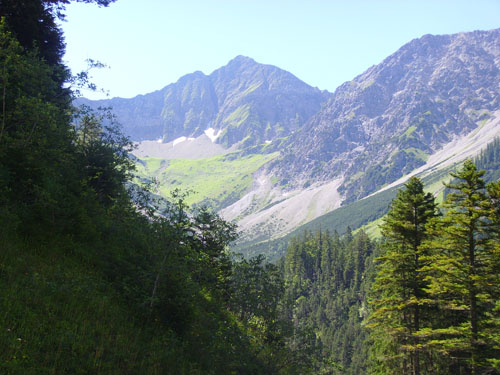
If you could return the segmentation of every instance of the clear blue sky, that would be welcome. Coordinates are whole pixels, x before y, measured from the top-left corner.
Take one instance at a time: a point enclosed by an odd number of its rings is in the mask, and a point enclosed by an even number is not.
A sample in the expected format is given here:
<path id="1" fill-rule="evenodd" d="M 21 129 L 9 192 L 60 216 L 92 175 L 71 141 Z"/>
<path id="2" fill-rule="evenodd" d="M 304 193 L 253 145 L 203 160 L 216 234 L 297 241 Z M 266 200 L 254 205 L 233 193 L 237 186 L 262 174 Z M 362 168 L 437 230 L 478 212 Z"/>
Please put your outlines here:
<path id="1" fill-rule="evenodd" d="M 289 71 L 310 85 L 331 91 L 344 82 L 350 80 L 371 66 L 380 62 L 404 44 L 425 34 L 448 34 L 457 32 L 500 28 L 500 0 L 118 0 L 107 8 L 100 8 L 94 5 L 74 3 L 67 7 L 67 22 L 62 23 L 67 45 L 65 60 L 74 73 L 85 67 L 84 59 L 91 58 L 107 64 L 109 68 L 94 72 L 94 83 L 109 91 L 110 96 L 130 97 L 154 91 L 176 81 L 184 75 L 200 69 L 207 75 L 238 55 L 249 56 L 261 63 L 272 64 Z M 96 98 L 104 95 L 87 93 L 88 97 Z"/>

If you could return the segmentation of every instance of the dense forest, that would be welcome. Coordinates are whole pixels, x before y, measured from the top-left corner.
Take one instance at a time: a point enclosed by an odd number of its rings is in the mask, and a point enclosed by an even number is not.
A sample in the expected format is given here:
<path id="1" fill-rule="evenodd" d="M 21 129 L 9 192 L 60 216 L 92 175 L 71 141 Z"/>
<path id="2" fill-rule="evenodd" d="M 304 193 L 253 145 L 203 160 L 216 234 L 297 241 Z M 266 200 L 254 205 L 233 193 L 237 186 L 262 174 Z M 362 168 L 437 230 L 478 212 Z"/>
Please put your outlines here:
<path id="1" fill-rule="evenodd" d="M 500 184 L 497 180 L 500 142 L 496 139 L 474 162 L 468 161 L 453 175 L 444 204 L 440 208 L 418 178 L 411 178 L 392 203 L 382 225 L 382 240 L 372 240 L 362 231 L 348 230 L 342 237 L 327 230 L 307 231 L 291 239 L 285 256 L 275 264 L 266 263 L 263 256 L 247 259 L 228 252 L 229 245 L 237 236 L 236 227 L 208 209 L 187 207 L 185 193 L 174 190 L 169 203 L 157 202 L 154 195 L 134 182 L 134 165 L 128 153 L 133 147 L 107 110 L 95 112 L 86 107 L 74 108 L 72 102 L 83 87 L 94 88 L 86 71 L 73 76 L 61 61 L 65 46 L 56 18 L 64 18 L 64 6 L 69 0 L 1 0 L 0 5 L 0 90 L 1 100 L 0 139 L 0 374 L 259 374 L 500 374 Z M 107 6 L 111 0 L 83 0 Z"/>
<path id="2" fill-rule="evenodd" d="M 336 232 L 332 233 L 328 231 L 307 232 L 291 240 L 285 257 L 281 263 L 286 284 L 284 299 L 288 302 L 287 317 L 301 332 L 309 332 L 309 335 L 303 335 L 302 339 L 308 340 L 304 347 L 311 347 L 310 355 L 313 359 L 314 373 L 329 374 L 359 374 L 366 373 L 367 354 L 367 333 L 361 324 L 368 314 L 367 299 L 368 289 L 374 272 L 373 261 L 377 253 L 377 245 L 363 232 L 353 235 L 349 228 L 346 235 L 340 238 Z"/>
<path id="3" fill-rule="evenodd" d="M 472 161 L 467 161 L 453 176 L 453 181 L 446 186 L 449 192 L 442 206 L 438 207 L 432 194 L 424 192 L 422 181 L 413 176 L 398 193 L 383 221 L 381 241 L 374 243 L 361 231 L 353 236 L 350 229 L 342 239 L 325 231 L 307 233 L 291 241 L 282 265 L 286 282 L 285 299 L 290 298 L 288 314 L 296 327 L 313 331 L 308 344 L 315 347 L 312 353 L 317 373 L 334 374 L 500 374 L 500 182 L 485 183 L 483 178 L 486 172 L 478 169 Z M 495 142 L 476 160 L 477 164 L 489 164 L 493 159 L 499 142 Z"/>

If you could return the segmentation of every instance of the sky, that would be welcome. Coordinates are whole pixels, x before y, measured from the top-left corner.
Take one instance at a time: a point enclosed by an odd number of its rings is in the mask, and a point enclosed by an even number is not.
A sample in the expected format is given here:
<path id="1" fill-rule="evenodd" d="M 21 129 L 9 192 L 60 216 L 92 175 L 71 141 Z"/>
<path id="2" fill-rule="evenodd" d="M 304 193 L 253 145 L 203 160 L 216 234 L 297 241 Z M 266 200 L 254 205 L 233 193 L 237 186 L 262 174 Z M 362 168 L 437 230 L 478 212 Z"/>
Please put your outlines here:
<path id="1" fill-rule="evenodd" d="M 362 73 L 371 66 L 379 63 L 406 43 L 425 34 L 443 34 L 500 28 L 500 0 L 118 0 L 106 8 L 91 4 L 73 3 L 67 6 L 66 21 L 61 23 L 67 46 L 64 60 L 74 73 L 85 70 L 87 59 L 98 60 L 109 67 L 91 71 L 94 84 L 106 92 L 83 92 L 84 96 L 94 99 L 115 96 L 128 98 L 158 90 L 188 74 L 198 70 L 208 75 L 238 55 L 248 56 L 260 63 L 273 65 L 290 72 L 310 85 L 333 92 L 338 86 Z"/>

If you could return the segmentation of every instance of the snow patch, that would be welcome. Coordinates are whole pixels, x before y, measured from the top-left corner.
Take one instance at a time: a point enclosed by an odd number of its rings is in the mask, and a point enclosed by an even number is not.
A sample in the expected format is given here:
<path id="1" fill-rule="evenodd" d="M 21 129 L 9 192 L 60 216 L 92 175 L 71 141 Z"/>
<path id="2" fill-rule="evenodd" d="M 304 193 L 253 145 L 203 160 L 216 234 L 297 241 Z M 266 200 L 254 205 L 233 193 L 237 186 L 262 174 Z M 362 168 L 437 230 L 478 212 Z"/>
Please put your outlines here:
<path id="1" fill-rule="evenodd" d="M 187 138 L 188 137 L 182 136 L 178 138 L 173 141 L 173 147 L 174 147 L 178 144 L 187 140 Z"/>
<path id="2" fill-rule="evenodd" d="M 172 147 L 174 147 L 178 144 L 187 141 L 194 141 L 196 138 L 182 136 L 178 138 L 173 141 Z"/>
<path id="3" fill-rule="evenodd" d="M 209 137 L 212 142 L 216 142 L 215 141 L 220 134 L 221 132 L 221 130 L 220 130 L 216 133 L 215 134 L 215 129 L 210 127 L 204 131 L 205 135 Z"/>
<path id="4" fill-rule="evenodd" d="M 269 140 L 265 140 L 266 145 L 267 144 L 269 144 L 273 141 Z"/>

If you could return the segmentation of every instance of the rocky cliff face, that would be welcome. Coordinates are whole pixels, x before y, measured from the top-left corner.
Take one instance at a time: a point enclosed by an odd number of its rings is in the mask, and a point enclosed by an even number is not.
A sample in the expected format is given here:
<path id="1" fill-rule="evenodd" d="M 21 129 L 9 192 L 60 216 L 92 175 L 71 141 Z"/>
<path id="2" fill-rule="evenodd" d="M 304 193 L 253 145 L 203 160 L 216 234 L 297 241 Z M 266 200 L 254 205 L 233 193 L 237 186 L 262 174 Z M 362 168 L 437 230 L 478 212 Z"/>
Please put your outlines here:
<path id="1" fill-rule="evenodd" d="M 282 180 L 299 185 L 307 181 L 328 180 L 335 176 L 344 176 L 345 180 L 340 189 L 349 200 L 355 200 L 372 192 L 423 164 L 427 157 L 455 137 L 468 133 L 490 117 L 492 112 L 500 108 L 500 30 L 440 36 L 426 35 L 407 44 L 395 53 L 353 80 L 340 86 L 326 105 L 298 132 L 291 136 L 284 150 L 289 150 L 272 167 L 272 173 L 280 175 Z"/>
<path id="2" fill-rule="evenodd" d="M 316 113 L 331 94 L 309 86 L 291 74 L 273 66 L 260 64 L 249 58 L 239 56 L 208 76 L 199 71 L 182 77 L 176 82 L 154 93 L 129 99 L 114 98 L 110 100 L 84 101 L 91 106 L 111 106 L 119 121 L 123 124 L 125 133 L 136 141 L 161 139 L 167 143 L 181 136 L 196 137 L 204 133 L 205 129 L 212 128 L 217 138 L 217 142 L 227 147 L 237 144 L 241 148 L 271 141 L 279 137 L 283 137 L 300 128 L 310 117 Z"/>

